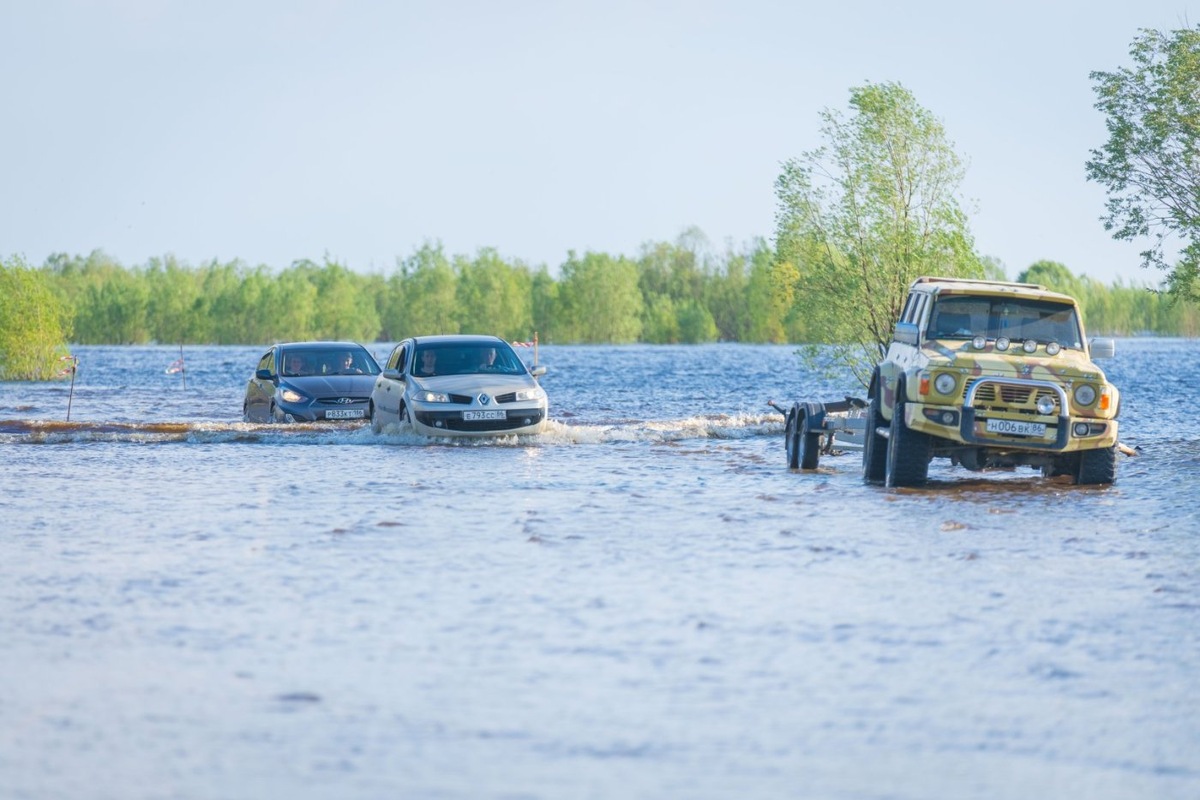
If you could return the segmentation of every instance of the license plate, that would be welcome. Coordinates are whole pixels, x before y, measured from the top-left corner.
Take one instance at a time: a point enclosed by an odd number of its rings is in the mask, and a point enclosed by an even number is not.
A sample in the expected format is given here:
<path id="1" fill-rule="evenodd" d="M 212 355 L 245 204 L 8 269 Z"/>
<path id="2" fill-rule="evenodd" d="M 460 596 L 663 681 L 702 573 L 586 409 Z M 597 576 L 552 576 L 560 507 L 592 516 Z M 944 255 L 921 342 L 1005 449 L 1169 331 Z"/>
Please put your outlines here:
<path id="1" fill-rule="evenodd" d="M 1046 428 L 1046 423 L 1027 422 L 1003 419 L 988 419 L 986 423 L 987 432 L 1007 435 L 1037 437 L 1045 438 Z"/>
<path id="2" fill-rule="evenodd" d="M 482 410 L 476 411 L 468 410 L 463 412 L 463 421 L 506 420 L 506 410 L 500 410 Z"/>
<path id="3" fill-rule="evenodd" d="M 325 419 L 359 419 L 365 417 L 365 411 L 362 409 L 330 409 L 325 412 Z"/>

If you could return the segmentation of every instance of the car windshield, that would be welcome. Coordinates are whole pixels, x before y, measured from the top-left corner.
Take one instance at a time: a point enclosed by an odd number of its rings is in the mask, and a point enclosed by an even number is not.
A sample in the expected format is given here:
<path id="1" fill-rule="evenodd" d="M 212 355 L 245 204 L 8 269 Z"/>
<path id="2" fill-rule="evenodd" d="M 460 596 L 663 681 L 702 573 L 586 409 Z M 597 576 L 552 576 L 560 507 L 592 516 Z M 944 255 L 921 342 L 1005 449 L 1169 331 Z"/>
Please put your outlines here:
<path id="1" fill-rule="evenodd" d="M 514 375 L 525 374 L 526 368 L 511 348 L 502 342 L 497 343 L 441 344 L 420 345 L 416 348 L 411 374 L 418 377 L 467 374 L 491 374 Z"/>
<path id="2" fill-rule="evenodd" d="M 977 297 L 953 295 L 939 298 L 932 311 L 928 328 L 928 338 L 947 339 L 970 339 L 976 336 L 984 336 L 990 339 L 1005 337 L 1014 341 L 1034 340 L 1042 343 L 1054 341 L 1066 348 L 1083 349 L 1083 344 L 1077 315 L 1074 306 L 1052 301 L 1006 297 Z"/>
<path id="3" fill-rule="evenodd" d="M 350 347 L 320 349 L 288 349 L 282 353 L 282 377 L 293 377 L 348 375 L 373 375 L 378 373 L 378 366 L 365 350 Z"/>

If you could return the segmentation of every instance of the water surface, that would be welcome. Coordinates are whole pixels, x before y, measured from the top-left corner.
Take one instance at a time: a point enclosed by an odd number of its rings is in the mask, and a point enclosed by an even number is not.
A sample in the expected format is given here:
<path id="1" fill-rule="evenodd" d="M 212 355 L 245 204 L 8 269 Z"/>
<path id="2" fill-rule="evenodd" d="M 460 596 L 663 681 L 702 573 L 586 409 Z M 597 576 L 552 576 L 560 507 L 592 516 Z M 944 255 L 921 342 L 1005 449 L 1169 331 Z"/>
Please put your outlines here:
<path id="1" fill-rule="evenodd" d="M 240 423 L 241 392 L 260 348 L 185 348 L 187 385 L 165 372 L 179 348 L 81 348 L 76 384 L 0 384 L 0 781 L 8 798 L 647 798 L 808 797 L 835 798 L 1188 798 L 1200 795 L 1200 591 L 1195 497 L 1200 451 L 1188 390 L 1200 379 L 1196 341 L 1122 340 L 1108 374 L 1123 388 L 1122 439 L 1141 453 L 1122 460 L 1114 487 L 1079 487 L 1026 470 L 973 474 L 935 462 L 929 488 L 891 491 L 861 483 L 858 453 L 825 458 L 814 474 L 786 470 L 780 418 L 765 400 L 834 399 L 860 390 L 803 373 L 789 347 L 542 347 L 554 423 L 546 436 L 452 443 L 346 425 L 260 426 Z"/>

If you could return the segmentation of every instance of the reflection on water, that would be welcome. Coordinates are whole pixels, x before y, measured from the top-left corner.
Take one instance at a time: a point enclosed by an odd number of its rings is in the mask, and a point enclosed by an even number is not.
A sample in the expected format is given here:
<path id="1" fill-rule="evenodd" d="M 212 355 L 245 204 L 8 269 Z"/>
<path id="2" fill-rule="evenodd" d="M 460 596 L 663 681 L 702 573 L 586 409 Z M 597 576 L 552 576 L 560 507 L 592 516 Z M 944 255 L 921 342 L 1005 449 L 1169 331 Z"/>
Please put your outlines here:
<path id="1" fill-rule="evenodd" d="M 63 422 L 64 386 L 4 384 L 0 391 L 0 671 L 9 690 L 0 708 L 0 772 L 9 797 L 809 797 L 1190 798 L 1200 793 L 1200 526 L 1193 500 L 1200 446 L 1183 387 L 1197 384 L 1193 342 L 1121 342 L 1110 373 L 1123 390 L 1122 438 L 1142 451 L 1121 461 L 1116 486 L 1084 488 L 1025 469 L 974 474 L 935 461 L 927 488 L 891 491 L 862 483 L 858 453 L 823 458 L 817 472 L 786 470 L 780 417 L 764 403 L 852 394 L 801 374 L 788 348 L 543 348 L 554 426 L 542 437 L 434 441 L 354 424 L 273 426 L 240 423 L 240 392 L 257 348 L 210 348 L 190 355 L 187 392 L 161 370 L 179 354 L 170 348 L 84 348 L 71 424 Z"/>

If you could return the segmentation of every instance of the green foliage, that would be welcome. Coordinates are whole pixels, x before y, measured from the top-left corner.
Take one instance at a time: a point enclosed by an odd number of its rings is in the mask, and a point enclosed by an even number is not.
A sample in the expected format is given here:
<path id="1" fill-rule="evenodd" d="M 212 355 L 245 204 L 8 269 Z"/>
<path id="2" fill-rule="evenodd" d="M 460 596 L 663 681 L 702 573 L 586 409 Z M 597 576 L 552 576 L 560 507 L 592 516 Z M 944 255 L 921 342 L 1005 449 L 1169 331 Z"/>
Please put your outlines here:
<path id="1" fill-rule="evenodd" d="M 359 274 L 334 261 L 298 261 L 279 272 L 235 261 L 188 267 L 169 256 L 127 269 L 98 251 L 86 257 L 52 256 L 37 273 L 51 294 L 51 301 L 74 316 L 77 343 L 135 342 L 247 344 L 325 338 L 391 342 L 411 335 L 466 331 L 494 332 L 510 340 L 529 341 L 536 332 L 543 343 L 594 342 L 698 343 L 717 340 L 747 342 L 845 342 L 833 316 L 816 314 L 802 271 L 791 262 L 778 260 L 775 251 L 761 239 L 715 255 L 694 230 L 671 242 L 644 245 L 638 260 L 598 253 L 569 257 L 557 279 L 543 266 L 535 271 L 485 248 L 473 256 L 447 257 L 439 244 L 425 244 L 388 274 Z M 1169 335 L 1196 335 L 1200 311 L 1139 287 L 1103 284 L 1070 273 L 1066 266 L 1043 260 L 1018 276 L 1076 294 L 1085 309 L 1091 331 L 1114 334 L 1152 332 Z M 852 370 L 856 349 L 823 348 L 827 365 Z M 1004 278 L 1003 268 L 985 259 L 989 277 Z"/>
<path id="2" fill-rule="evenodd" d="M 1167 289 L 1173 297 L 1193 301 L 1200 300 L 1200 27 L 1163 32 L 1143 29 L 1130 48 L 1131 65 L 1112 72 L 1091 72 L 1097 101 L 1095 107 L 1105 115 L 1109 140 L 1086 161 L 1087 177 L 1103 185 L 1108 192 L 1107 213 L 1102 222 L 1115 239 L 1133 241 L 1149 238 L 1150 246 L 1142 254 L 1143 266 L 1167 270 Z"/>
<path id="3" fill-rule="evenodd" d="M 606 254 L 587 252 L 581 259 L 571 252 L 562 268 L 562 277 L 559 296 L 564 324 L 559 340 L 587 343 L 628 343 L 637 341 L 642 331 L 643 298 L 638 289 L 638 270 L 635 263 L 625 258 L 614 258 Z"/>
<path id="4" fill-rule="evenodd" d="M 54 377 L 61 369 L 60 358 L 67 353 L 66 347 L 71 325 L 69 309 L 55 293 L 46 272 L 29 268 L 20 257 L 14 257 L 7 261 L 0 261 L 0 380 L 44 380 Z"/>
<path id="5" fill-rule="evenodd" d="M 824 146 L 786 162 L 777 180 L 776 259 L 795 272 L 796 287 L 790 292 L 809 332 L 818 341 L 835 345 L 819 351 L 830 366 L 850 369 L 864 382 L 886 349 L 912 279 L 925 274 L 981 277 L 984 271 L 957 196 L 964 169 L 940 123 L 899 83 L 868 84 L 851 90 L 849 117 L 827 108 L 821 115 Z"/>

